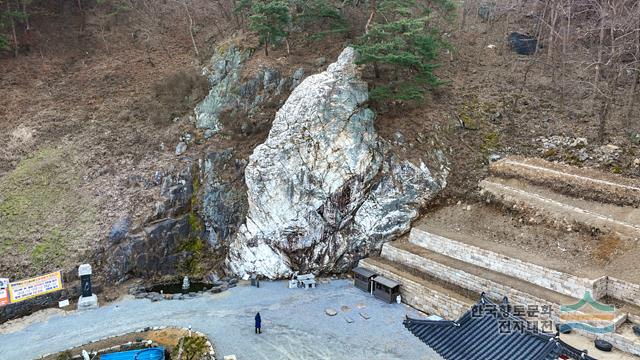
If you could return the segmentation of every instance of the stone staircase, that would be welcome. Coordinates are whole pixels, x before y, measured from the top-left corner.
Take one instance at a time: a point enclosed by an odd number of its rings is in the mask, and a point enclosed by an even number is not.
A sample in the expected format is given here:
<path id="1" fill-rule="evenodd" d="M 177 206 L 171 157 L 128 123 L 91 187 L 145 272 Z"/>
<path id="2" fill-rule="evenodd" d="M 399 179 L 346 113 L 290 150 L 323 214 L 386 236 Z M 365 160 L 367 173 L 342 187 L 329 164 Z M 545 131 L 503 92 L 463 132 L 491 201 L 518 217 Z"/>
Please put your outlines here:
<path id="1" fill-rule="evenodd" d="M 401 295 L 404 302 L 420 310 L 449 319 L 456 319 L 469 309 L 482 294 L 499 303 L 506 295 L 512 305 L 535 305 L 548 307 L 551 311 L 529 320 L 559 320 L 560 306 L 577 303 L 588 291 L 596 301 L 616 303 L 614 322 L 618 331 L 597 336 L 610 342 L 618 349 L 640 356 L 640 339 L 629 333 L 628 328 L 640 320 L 640 286 L 607 276 L 591 279 L 549 268 L 495 251 L 495 247 L 482 246 L 482 240 L 474 239 L 473 244 L 461 234 L 418 226 L 412 229 L 408 237 L 384 245 L 379 257 L 362 259 L 359 265 L 401 283 Z M 640 235 L 640 211 L 631 205 L 605 204 L 555 192 L 563 187 L 583 187 L 583 191 L 604 182 L 604 188 L 598 188 L 598 199 L 612 199 L 621 203 L 615 190 L 634 191 L 617 185 L 632 186 L 627 183 L 617 183 L 601 178 L 590 179 L 583 174 L 568 176 L 570 169 L 544 167 L 544 163 L 519 160 L 511 164 L 498 163 L 499 170 L 492 170 L 494 176 L 480 183 L 481 190 L 509 209 L 544 213 L 551 223 L 576 224 L 587 229 L 596 227 L 602 231 L 616 231 L 620 236 L 635 238 Z M 555 191 L 545 187 L 541 178 L 547 176 L 554 184 Z M 517 174 L 519 168 L 526 170 Z M 595 335 L 583 333 L 591 338 Z"/>

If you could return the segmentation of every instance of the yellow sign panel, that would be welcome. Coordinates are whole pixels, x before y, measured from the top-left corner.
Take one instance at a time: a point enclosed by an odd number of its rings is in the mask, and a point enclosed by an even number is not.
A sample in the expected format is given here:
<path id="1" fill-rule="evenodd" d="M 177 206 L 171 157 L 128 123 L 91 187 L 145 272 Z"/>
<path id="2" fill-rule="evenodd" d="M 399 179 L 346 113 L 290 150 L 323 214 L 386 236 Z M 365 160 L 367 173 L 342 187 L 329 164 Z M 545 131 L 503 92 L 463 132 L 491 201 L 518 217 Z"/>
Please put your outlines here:
<path id="1" fill-rule="evenodd" d="M 18 302 L 41 295 L 57 291 L 62 290 L 62 278 L 60 270 L 52 273 L 33 278 L 10 283 L 9 285 L 10 301 L 12 303 Z"/>

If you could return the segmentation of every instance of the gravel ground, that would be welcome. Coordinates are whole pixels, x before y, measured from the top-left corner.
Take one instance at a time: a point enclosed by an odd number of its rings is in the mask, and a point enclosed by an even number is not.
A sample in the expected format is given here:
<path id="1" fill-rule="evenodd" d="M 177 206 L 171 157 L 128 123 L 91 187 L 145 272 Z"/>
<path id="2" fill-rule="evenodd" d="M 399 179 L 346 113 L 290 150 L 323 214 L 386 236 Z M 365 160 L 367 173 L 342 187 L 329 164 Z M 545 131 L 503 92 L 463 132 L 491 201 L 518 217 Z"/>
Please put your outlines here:
<path id="1" fill-rule="evenodd" d="M 336 280 L 311 290 L 287 289 L 285 281 L 262 282 L 260 289 L 242 285 L 223 293 L 182 300 L 163 301 L 153 303 L 149 300 L 126 299 L 95 310 L 81 313 L 73 312 L 65 316 L 58 315 L 0 335 L 0 360 L 30 359 L 83 344 L 95 339 L 131 331 L 148 326 L 172 325 L 192 328 L 208 335 L 215 347 L 217 358 L 222 359 L 223 355 L 234 354 L 241 360 L 275 359 L 439 359 L 441 358 L 406 330 L 401 323 L 405 315 L 420 317 L 420 313 L 406 305 L 386 304 L 357 289 L 348 280 Z M 253 317 L 258 310 L 262 315 L 263 331 L 261 335 L 254 334 Z M 328 317 L 323 310 L 330 307 L 338 311 L 338 316 Z M 371 316 L 369 320 L 363 319 L 358 312 L 364 312 Z M 347 323 L 346 316 L 352 318 L 354 323 Z"/>

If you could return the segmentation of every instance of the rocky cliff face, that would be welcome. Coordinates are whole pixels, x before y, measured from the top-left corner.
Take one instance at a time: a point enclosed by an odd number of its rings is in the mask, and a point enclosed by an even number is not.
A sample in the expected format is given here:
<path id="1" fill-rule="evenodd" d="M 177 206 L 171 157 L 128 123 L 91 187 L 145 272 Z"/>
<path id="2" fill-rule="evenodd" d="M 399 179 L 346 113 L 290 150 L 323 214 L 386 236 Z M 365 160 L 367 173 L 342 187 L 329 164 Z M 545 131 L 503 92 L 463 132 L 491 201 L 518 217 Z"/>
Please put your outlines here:
<path id="1" fill-rule="evenodd" d="M 260 108 L 260 103 L 270 99 L 282 99 L 290 89 L 295 88 L 277 113 L 266 141 L 255 149 L 248 160 L 233 148 L 219 149 L 210 148 L 197 159 L 186 161 L 187 166 L 178 174 L 161 177 L 161 200 L 140 226 L 129 229 L 130 221 L 114 225 L 113 235 L 98 257 L 110 280 L 120 280 L 130 277 L 152 277 L 200 272 L 217 268 L 221 259 L 225 259 L 227 271 L 235 274 L 258 273 L 272 278 L 288 276 L 292 271 L 345 272 L 361 258 L 379 251 L 383 243 L 407 231 L 423 205 L 446 185 L 446 160 L 438 150 L 420 157 L 429 160 L 430 168 L 423 162 L 402 161 L 394 155 L 391 145 L 377 135 L 374 126 L 374 112 L 367 108 L 368 86 L 360 77 L 353 49 L 347 48 L 326 71 L 309 77 L 300 83 L 303 71 L 298 69 L 291 77 L 281 77 L 275 69 L 263 68 L 251 77 L 240 82 L 239 72 L 245 56 L 232 47 L 214 56 L 209 72 L 212 89 L 208 97 L 196 109 L 196 126 L 208 130 L 212 136 L 220 127 L 219 116 L 225 110 L 239 118 Z"/>
<path id="2" fill-rule="evenodd" d="M 157 202 L 144 219 L 122 219 L 115 224 L 108 241 L 96 252 L 95 261 L 104 271 L 106 278 L 111 281 L 119 281 L 132 277 L 152 278 L 181 275 L 202 276 L 204 271 L 218 270 L 221 260 L 226 257 L 229 244 L 246 217 L 248 207 L 244 173 L 247 160 L 237 149 L 209 147 L 201 154 L 185 154 L 188 144 L 184 141 L 182 150 L 176 151 L 186 166 L 176 173 L 174 169 L 168 173 L 157 172 L 153 180 L 154 185 L 161 185 Z M 221 118 L 225 113 L 240 124 L 238 137 L 249 136 L 253 131 L 250 119 L 254 113 L 264 111 L 264 107 L 283 103 L 288 93 L 299 84 L 305 72 L 301 67 L 289 75 L 283 75 L 278 69 L 267 66 L 260 66 L 250 75 L 242 72 L 250 52 L 242 48 L 240 42 L 232 40 L 218 48 L 203 71 L 208 78 L 210 86 L 209 95 L 194 108 L 195 127 L 202 130 L 206 139 L 223 129 Z M 237 129 L 224 129 L 230 134 Z"/>
<path id="3" fill-rule="evenodd" d="M 285 77 L 278 70 L 267 67 L 262 67 L 251 77 L 242 81 L 241 74 L 244 64 L 250 54 L 250 50 L 243 50 L 235 41 L 230 41 L 217 49 L 210 60 L 208 65 L 203 69 L 203 73 L 208 79 L 210 86 L 210 91 L 203 101 L 196 106 L 195 111 L 196 127 L 204 130 L 205 137 L 209 137 L 220 130 L 222 126 L 219 119 L 224 111 L 236 112 L 240 111 L 249 114 L 258 109 L 261 104 L 270 99 L 276 98 L 298 85 L 304 75 L 304 71 L 301 67 L 293 73 L 291 77 Z"/>
<path id="4" fill-rule="evenodd" d="M 382 242 L 408 230 L 410 223 L 418 214 L 418 208 L 444 186 L 447 173 L 442 156 L 436 156 L 440 162 L 437 171 L 433 172 L 422 163 L 417 165 L 407 162 L 400 162 L 388 151 L 387 146 L 377 135 L 374 126 L 374 113 L 366 107 L 368 96 L 367 84 L 360 79 L 353 49 L 347 48 L 325 72 L 308 77 L 292 93 L 285 104 L 277 113 L 267 140 L 255 149 L 245 170 L 249 209 L 246 219 L 230 246 L 227 262 L 228 268 L 236 274 L 257 273 L 273 278 L 287 276 L 294 270 L 322 272 L 336 272 L 344 270 L 360 258 L 380 248 Z"/>

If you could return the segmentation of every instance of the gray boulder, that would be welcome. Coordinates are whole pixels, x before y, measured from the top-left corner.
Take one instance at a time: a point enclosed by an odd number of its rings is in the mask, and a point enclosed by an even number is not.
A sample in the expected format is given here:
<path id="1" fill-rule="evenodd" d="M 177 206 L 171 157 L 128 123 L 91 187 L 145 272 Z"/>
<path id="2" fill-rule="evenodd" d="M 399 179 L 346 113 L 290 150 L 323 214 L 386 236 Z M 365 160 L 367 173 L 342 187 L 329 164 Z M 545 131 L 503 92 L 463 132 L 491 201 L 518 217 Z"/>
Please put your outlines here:
<path id="1" fill-rule="evenodd" d="M 379 250 L 383 242 L 408 230 L 412 219 L 417 217 L 419 208 L 444 186 L 447 172 L 443 156 L 437 156 L 437 173 L 433 174 L 424 163 L 399 162 L 389 153 L 387 144 L 378 137 L 374 128 L 374 113 L 366 107 L 368 96 L 367 84 L 362 80 L 355 62 L 355 51 L 348 47 L 325 72 L 307 77 L 292 93 L 287 101 L 277 113 L 267 140 L 255 149 L 245 170 L 248 202 L 247 216 L 230 246 L 227 262 L 230 271 L 239 275 L 255 273 L 271 278 L 286 277 L 293 271 L 331 272 L 344 270 L 360 257 Z"/>
<path id="2" fill-rule="evenodd" d="M 128 217 L 124 217 L 119 219 L 116 223 L 114 223 L 111 229 L 109 236 L 109 241 L 112 243 L 117 243 L 124 239 L 128 233 L 131 225 L 131 219 Z"/>
<path id="3" fill-rule="evenodd" d="M 181 141 L 181 142 L 178 143 L 176 147 L 175 154 L 177 156 L 179 156 L 183 154 L 187 151 L 187 145 L 186 143 Z"/>

